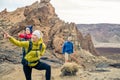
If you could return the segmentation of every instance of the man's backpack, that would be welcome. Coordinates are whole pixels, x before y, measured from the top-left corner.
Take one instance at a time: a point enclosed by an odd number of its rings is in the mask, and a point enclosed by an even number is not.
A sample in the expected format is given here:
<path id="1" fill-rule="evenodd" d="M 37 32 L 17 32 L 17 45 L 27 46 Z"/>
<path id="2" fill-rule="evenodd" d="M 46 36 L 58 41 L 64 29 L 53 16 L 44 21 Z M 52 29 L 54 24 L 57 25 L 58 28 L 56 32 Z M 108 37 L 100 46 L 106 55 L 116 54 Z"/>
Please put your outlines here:
<path id="1" fill-rule="evenodd" d="M 27 66 L 33 63 L 35 63 L 39 62 L 39 60 L 32 62 L 28 62 L 25 58 L 26 54 L 29 53 L 32 49 L 32 44 L 33 46 L 32 41 L 29 41 L 29 45 L 27 53 L 24 48 L 23 52 L 22 63 L 22 64 Z M 39 47 L 40 52 L 42 49 L 42 42 Z M 37 56 L 38 56 L 37 52 L 36 55 Z M 36 50 L 38 50 L 37 48 Z"/>

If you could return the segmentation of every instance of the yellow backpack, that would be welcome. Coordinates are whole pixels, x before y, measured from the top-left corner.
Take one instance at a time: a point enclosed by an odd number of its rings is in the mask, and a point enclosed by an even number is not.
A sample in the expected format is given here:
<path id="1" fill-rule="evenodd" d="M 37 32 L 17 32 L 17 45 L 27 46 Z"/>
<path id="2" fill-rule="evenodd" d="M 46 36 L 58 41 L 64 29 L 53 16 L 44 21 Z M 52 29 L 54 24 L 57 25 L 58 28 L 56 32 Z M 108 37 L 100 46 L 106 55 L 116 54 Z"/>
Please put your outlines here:
<path id="1" fill-rule="evenodd" d="M 40 44 L 39 49 L 32 50 L 32 46 L 33 45 L 31 40 L 30 42 L 29 40 L 29 45 L 27 53 L 24 49 L 22 61 L 23 66 L 24 65 L 31 66 L 32 67 L 37 65 L 39 61 L 39 60 L 31 62 L 28 62 L 25 58 L 25 57 L 31 50 L 34 51 L 40 51 L 42 50 L 42 43 Z M 38 56 L 37 52 L 36 52 L 36 56 L 34 57 L 38 57 Z"/>

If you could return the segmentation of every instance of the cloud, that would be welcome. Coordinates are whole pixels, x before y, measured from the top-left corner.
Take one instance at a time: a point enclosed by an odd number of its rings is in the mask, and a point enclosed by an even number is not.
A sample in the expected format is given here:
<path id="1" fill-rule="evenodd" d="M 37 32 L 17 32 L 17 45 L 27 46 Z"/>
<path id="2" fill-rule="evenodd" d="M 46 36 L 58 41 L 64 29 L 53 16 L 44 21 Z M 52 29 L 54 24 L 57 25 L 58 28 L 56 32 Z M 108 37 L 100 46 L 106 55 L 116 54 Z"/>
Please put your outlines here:
<path id="1" fill-rule="evenodd" d="M 117 11 L 120 10 L 120 2 L 117 2 L 117 0 L 113 1 L 114 0 L 103 0 L 105 1 L 101 0 L 61 0 L 57 1 L 59 0 L 56 0 L 52 1 L 52 3 L 56 10 L 56 12 L 61 19 L 66 21 L 67 22 L 83 23 L 120 23 L 120 14 L 119 16 L 120 12 Z"/>
<path id="2" fill-rule="evenodd" d="M 120 0 L 100 0 L 103 1 L 112 1 L 113 2 L 120 1 Z"/>
<path id="3" fill-rule="evenodd" d="M 120 2 L 119 2 L 120 0 L 51 0 L 51 2 L 53 6 L 54 7 L 55 7 L 56 14 L 58 14 L 58 15 L 61 19 L 66 21 L 67 22 L 85 23 L 105 23 L 103 22 L 112 23 L 120 23 L 120 11 L 119 13 L 120 7 Z M 4 9 L 4 8 L 8 8 L 9 12 L 10 11 L 14 10 L 19 7 L 23 7 L 27 5 L 29 5 L 36 1 L 40 1 L 38 0 L 0 0 L 0 11 Z"/>
<path id="4" fill-rule="evenodd" d="M 12 11 L 19 7 L 21 7 L 32 4 L 34 2 L 39 0 L 0 0 L 0 11 L 6 8 L 9 10 L 7 11 Z"/>

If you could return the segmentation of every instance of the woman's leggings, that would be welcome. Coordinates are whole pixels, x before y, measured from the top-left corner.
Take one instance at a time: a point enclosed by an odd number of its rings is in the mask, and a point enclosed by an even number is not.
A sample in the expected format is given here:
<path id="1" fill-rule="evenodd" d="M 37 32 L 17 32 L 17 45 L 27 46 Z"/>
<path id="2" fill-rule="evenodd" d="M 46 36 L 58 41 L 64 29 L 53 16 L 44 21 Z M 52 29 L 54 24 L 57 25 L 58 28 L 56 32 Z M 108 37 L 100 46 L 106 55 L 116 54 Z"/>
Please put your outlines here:
<path id="1" fill-rule="evenodd" d="M 45 74 L 46 80 L 50 80 L 51 78 L 51 66 L 45 63 L 41 62 L 40 62 L 34 67 L 28 67 L 30 66 L 23 65 L 23 69 L 26 79 L 27 80 L 32 80 L 31 74 L 32 72 L 32 68 L 34 68 L 38 70 L 46 70 L 46 73 Z"/>

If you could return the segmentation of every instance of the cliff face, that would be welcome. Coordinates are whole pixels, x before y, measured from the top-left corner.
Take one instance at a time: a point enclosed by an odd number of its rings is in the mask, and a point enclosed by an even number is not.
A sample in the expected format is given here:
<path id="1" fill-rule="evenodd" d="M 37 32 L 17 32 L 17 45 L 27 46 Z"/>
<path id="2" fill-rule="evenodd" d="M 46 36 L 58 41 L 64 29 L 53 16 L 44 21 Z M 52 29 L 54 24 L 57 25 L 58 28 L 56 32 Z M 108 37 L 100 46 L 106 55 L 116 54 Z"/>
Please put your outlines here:
<path id="1" fill-rule="evenodd" d="M 9 22 L 12 22 L 8 25 L 12 27 L 10 27 L 10 32 L 12 35 L 16 35 L 19 32 L 24 29 L 26 25 L 32 25 L 34 26 L 34 30 L 37 29 L 41 30 L 43 33 L 44 34 L 43 39 L 46 44 L 48 49 L 54 49 L 56 52 L 61 53 L 61 50 L 63 42 L 67 39 L 68 36 L 72 36 L 72 39 L 75 46 L 75 50 L 78 50 L 80 47 L 90 52 L 95 55 L 97 54 L 97 53 L 92 42 L 91 37 L 89 34 L 84 37 L 82 35 L 77 28 L 75 23 L 65 23 L 64 21 L 60 20 L 58 16 L 56 15 L 54 7 L 50 4 L 50 0 L 41 0 L 40 4 L 39 2 L 36 2 L 32 4 L 32 5 L 17 9 L 17 10 L 13 12 L 7 12 L 6 10 L 4 16 L 10 17 Z M 3 13 L 2 11 L 0 17 L 3 21 L 4 19 L 4 22 L 8 20 L 6 17 L 3 17 Z"/>
<path id="2" fill-rule="evenodd" d="M 114 24 L 106 23 L 103 23 L 99 24 L 77 24 L 78 29 L 84 34 L 89 33 L 91 34 L 94 39 L 94 44 L 95 42 L 98 43 L 120 43 L 120 24 Z"/>

